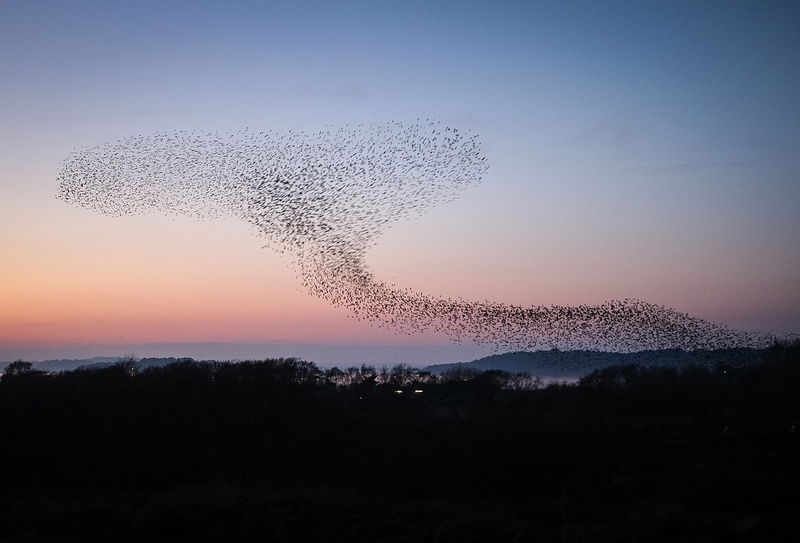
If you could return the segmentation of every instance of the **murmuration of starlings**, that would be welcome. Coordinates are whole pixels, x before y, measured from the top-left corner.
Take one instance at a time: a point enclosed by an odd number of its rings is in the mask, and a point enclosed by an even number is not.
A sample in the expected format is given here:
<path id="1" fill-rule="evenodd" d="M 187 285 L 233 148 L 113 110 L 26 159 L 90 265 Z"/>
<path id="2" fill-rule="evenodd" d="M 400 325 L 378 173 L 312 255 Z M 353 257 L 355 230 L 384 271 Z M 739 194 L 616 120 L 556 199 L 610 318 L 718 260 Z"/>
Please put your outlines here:
<path id="1" fill-rule="evenodd" d="M 184 215 L 200 219 L 229 216 L 249 223 L 269 247 L 289 257 L 305 290 L 347 311 L 353 316 L 407 335 L 429 330 L 444 333 L 456 342 L 475 342 L 498 350 L 585 349 L 624 351 L 671 348 L 698 349 L 765 346 L 773 339 L 768 334 L 740 331 L 663 306 L 634 299 L 614 300 L 595 305 L 543 305 L 526 307 L 486 301 L 467 301 L 417 292 L 375 279 L 365 261 L 365 254 L 390 222 L 420 216 L 436 205 L 454 200 L 467 188 L 480 182 L 489 167 L 476 134 L 430 120 L 325 128 L 316 132 L 280 132 L 244 130 L 224 133 L 184 131 L 139 135 L 74 151 L 64 161 L 58 176 L 57 198 L 112 216 L 151 213 Z"/>

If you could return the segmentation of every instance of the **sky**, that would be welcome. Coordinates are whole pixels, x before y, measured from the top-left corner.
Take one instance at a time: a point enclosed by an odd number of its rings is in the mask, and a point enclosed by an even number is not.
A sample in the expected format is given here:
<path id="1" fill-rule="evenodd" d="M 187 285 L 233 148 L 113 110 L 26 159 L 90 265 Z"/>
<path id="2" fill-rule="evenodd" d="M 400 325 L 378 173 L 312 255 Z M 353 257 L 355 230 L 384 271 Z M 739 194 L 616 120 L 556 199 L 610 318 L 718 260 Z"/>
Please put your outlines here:
<path id="1" fill-rule="evenodd" d="M 479 134 L 490 167 L 482 183 L 419 219 L 393 224 L 366 257 L 376 278 L 431 294 L 522 305 L 594 303 L 635 297 L 738 328 L 782 334 L 800 331 L 800 39 L 797 2 L 80 2 L 2 1 L 0 6 L 0 360 L 60 358 L 121 354 L 204 357 L 298 355 L 341 364 L 347 356 L 380 362 L 466 361 L 489 351 L 481 346 L 454 346 L 433 332 L 401 336 L 358 320 L 305 292 L 288 263 L 266 248 L 246 225 L 225 219 L 203 222 L 152 215 L 113 219 L 55 199 L 56 177 L 61 161 L 75 149 L 142 134 L 181 130 L 316 130 L 324 126 L 434 118 Z"/>

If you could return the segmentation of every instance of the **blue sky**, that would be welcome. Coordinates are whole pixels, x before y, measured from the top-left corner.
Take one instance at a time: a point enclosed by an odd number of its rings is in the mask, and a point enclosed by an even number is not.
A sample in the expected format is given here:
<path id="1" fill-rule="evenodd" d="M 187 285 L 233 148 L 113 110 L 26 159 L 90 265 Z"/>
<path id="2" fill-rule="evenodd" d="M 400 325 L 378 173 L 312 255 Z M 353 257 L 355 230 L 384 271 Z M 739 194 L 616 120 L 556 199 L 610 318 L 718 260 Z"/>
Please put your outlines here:
<path id="1" fill-rule="evenodd" d="M 667 305 L 739 327 L 788 331 L 800 329 L 800 215 L 796 212 L 800 203 L 800 39 L 796 24 L 800 10 L 794 2 L 55 2 L 0 2 L 0 249 L 14 261 L 0 294 L 25 306 L 24 277 L 58 283 L 40 272 L 70 262 L 74 273 L 98 273 L 92 250 L 154 262 L 172 248 L 159 238 L 136 244 L 135 232 L 164 226 L 159 217 L 111 225 L 112 219 L 89 217 L 52 199 L 58 162 L 74 148 L 142 133 L 186 129 L 229 130 L 246 126 L 278 130 L 312 130 L 326 124 L 354 124 L 433 117 L 480 133 L 491 168 L 482 185 L 418 221 L 395 226 L 369 256 L 376 276 L 436 294 L 519 303 L 593 303 L 612 298 L 635 297 Z M 0 314 L 0 360 L 44 342 L 51 320 L 46 296 L 38 300 L 43 316 Z M 264 294 L 292 283 L 276 270 L 281 264 L 264 253 Z M 393 343 L 349 324 L 342 341 Z M 231 243 L 248 252 L 256 245 L 233 226 L 220 225 Z M 80 296 L 75 285 L 53 287 L 52 299 L 69 300 Z M 108 227 L 117 237 L 95 245 L 77 243 Z M 56 232 L 74 241 L 75 251 L 55 254 Z M 282 340 L 280 334 L 215 338 L 211 341 Z M 315 331 L 343 317 L 321 309 Z M 152 342 L 153 336 L 121 334 L 129 341 Z M 297 304 L 314 304 L 297 291 Z M 203 244 L 192 244 L 193 255 L 204 252 Z M 314 337 L 291 337 L 291 341 L 314 342 Z"/>

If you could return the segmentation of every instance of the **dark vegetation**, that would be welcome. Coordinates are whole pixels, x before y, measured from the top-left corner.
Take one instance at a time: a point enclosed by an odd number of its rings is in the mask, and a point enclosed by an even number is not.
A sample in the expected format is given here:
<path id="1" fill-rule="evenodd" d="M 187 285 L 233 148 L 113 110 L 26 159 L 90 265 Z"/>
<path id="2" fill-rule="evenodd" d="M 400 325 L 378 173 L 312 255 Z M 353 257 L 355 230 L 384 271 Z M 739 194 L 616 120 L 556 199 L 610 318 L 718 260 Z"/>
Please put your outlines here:
<path id="1" fill-rule="evenodd" d="M 231 363 L 183 362 L 138 370 L 130 361 L 104 368 L 53 374 L 38 373 L 26 362 L 12 363 L 0 382 L 0 478 L 0 539 L 7 541 L 139 541 L 160 538 L 201 541 L 578 541 L 797 541 L 800 524 L 800 344 L 772 346 L 757 364 L 671 367 L 613 366 L 585 375 L 577 386 L 548 386 L 522 375 L 457 368 L 439 377 L 402 365 L 386 372 L 367 367 L 325 371 L 297 359 Z"/>

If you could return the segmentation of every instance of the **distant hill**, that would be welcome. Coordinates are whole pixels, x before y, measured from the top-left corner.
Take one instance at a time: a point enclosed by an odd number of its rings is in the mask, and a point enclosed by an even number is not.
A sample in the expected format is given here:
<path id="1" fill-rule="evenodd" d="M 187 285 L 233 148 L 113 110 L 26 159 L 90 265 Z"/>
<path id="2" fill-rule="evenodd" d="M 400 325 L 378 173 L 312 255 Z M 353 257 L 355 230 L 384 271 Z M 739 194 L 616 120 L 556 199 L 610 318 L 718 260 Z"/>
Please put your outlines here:
<path id="1" fill-rule="evenodd" d="M 617 353 L 597 351 L 561 351 L 556 349 L 547 351 L 525 352 L 513 352 L 485 357 L 471 362 L 450 364 L 441 364 L 428 366 L 424 369 L 436 375 L 456 369 L 472 369 L 480 371 L 499 370 L 515 373 L 526 373 L 532 376 L 559 378 L 578 378 L 595 370 L 613 365 L 628 364 L 639 364 L 643 366 L 664 366 L 681 367 L 689 365 L 712 367 L 722 363 L 737 366 L 755 363 L 762 359 L 764 353 L 763 349 L 736 348 L 730 349 L 683 351 L 679 349 L 653 350 L 630 353 Z"/>
<path id="2" fill-rule="evenodd" d="M 207 360 L 197 361 L 190 357 L 180 357 L 182 358 L 169 357 L 157 358 L 154 357 L 150 358 L 144 358 L 132 361 L 132 366 L 138 370 L 156 367 L 163 367 L 172 364 L 182 362 L 192 362 L 205 363 L 214 362 L 216 361 Z M 120 358 L 118 358 L 111 362 L 106 362 L 87 364 L 81 366 L 75 369 L 84 369 L 99 368 L 111 366 L 120 362 Z"/>
<path id="3" fill-rule="evenodd" d="M 654 350 L 631 353 L 617 353 L 597 351 L 563 351 L 557 350 L 526 352 L 513 352 L 489 356 L 466 363 L 438 364 L 427 366 L 425 370 L 437 375 L 455 369 L 471 369 L 479 371 L 500 370 L 516 373 L 526 373 L 532 376 L 556 378 L 578 378 L 595 370 L 613 365 L 628 364 L 639 364 L 645 366 L 664 366 L 681 367 L 689 365 L 712 367 L 721 363 L 737 366 L 755 363 L 761 359 L 765 350 L 739 348 L 731 349 L 685 351 L 678 349 Z M 57 372 L 106 367 L 119 363 L 124 357 L 97 357 L 85 359 L 69 359 L 47 360 L 33 363 L 33 369 L 48 372 Z M 132 363 L 135 368 L 161 367 L 178 362 L 195 362 L 192 358 L 165 357 L 161 358 L 143 358 Z M 0 362 L 1 373 L 10 362 Z M 212 359 L 199 362 L 214 362 Z"/>
<path id="4" fill-rule="evenodd" d="M 48 360 L 37 362 L 33 362 L 33 369 L 40 371 L 49 372 L 71 371 L 80 367 L 98 365 L 111 365 L 120 359 L 120 357 L 96 357 L 87 359 L 60 359 Z M 4 371 L 10 362 L 0 362 L 0 371 Z"/>
<path id="5" fill-rule="evenodd" d="M 50 372 L 55 372 L 72 371 L 78 369 L 84 369 L 108 367 L 118 363 L 125 358 L 117 356 L 118 357 L 96 357 L 85 359 L 66 359 L 48 360 L 37 362 L 33 362 L 33 369 L 37 371 Z M 161 367 L 178 362 L 194 362 L 193 358 L 181 358 L 168 357 L 164 358 L 143 358 L 133 362 L 133 366 L 137 369 L 143 369 L 151 367 Z M 0 372 L 4 371 L 10 362 L 0 362 Z M 201 361 L 204 362 L 214 362 L 212 361 Z"/>

